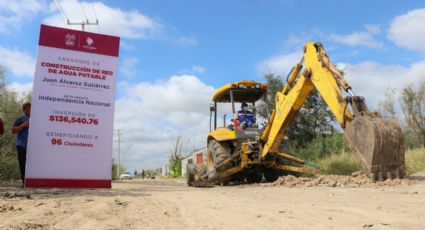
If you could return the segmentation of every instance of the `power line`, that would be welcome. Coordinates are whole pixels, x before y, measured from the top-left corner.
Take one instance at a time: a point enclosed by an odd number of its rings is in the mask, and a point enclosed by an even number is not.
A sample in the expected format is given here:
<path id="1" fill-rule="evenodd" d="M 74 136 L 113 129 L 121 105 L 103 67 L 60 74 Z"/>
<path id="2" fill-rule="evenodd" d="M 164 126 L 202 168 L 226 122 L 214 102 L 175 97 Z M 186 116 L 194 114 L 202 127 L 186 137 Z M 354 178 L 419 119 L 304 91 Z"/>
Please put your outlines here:
<path id="1" fill-rule="evenodd" d="M 81 2 L 79 1 L 78 1 L 80 4 L 81 8 L 83 11 L 84 15 L 86 19 L 81 22 L 69 22 L 68 20 L 68 25 L 81 25 L 82 27 L 82 31 L 85 31 L 85 26 L 88 25 L 98 25 L 98 20 L 95 21 L 97 22 L 90 22 L 86 15 L 85 10 Z"/>
<path id="2" fill-rule="evenodd" d="M 81 7 L 83 13 L 86 20 L 86 21 L 90 21 L 89 20 L 87 16 L 83 5 L 81 1 L 78 1 Z"/>
<path id="3" fill-rule="evenodd" d="M 82 10 L 83 14 L 84 15 L 86 24 L 90 25 L 89 20 L 88 18 L 82 2 L 79 0 L 78 1 Z M 82 26 L 83 28 L 83 32 L 84 30 L 84 20 Z M 97 25 L 97 22 L 96 23 Z"/>
<path id="4" fill-rule="evenodd" d="M 99 21 L 97 15 L 94 5 L 94 0 L 92 0 L 92 6 L 95 16 L 97 24 L 98 32 L 99 34 L 100 32 L 100 27 L 98 21 Z"/>
<path id="5" fill-rule="evenodd" d="M 63 9 L 60 3 L 61 2 L 59 2 L 56 0 L 53 1 L 55 2 L 57 7 L 59 10 L 63 15 L 64 16 L 65 16 L 66 21 L 68 25 L 68 29 L 69 28 L 69 24 L 68 24 L 70 20 L 69 19 L 67 15 Z"/>

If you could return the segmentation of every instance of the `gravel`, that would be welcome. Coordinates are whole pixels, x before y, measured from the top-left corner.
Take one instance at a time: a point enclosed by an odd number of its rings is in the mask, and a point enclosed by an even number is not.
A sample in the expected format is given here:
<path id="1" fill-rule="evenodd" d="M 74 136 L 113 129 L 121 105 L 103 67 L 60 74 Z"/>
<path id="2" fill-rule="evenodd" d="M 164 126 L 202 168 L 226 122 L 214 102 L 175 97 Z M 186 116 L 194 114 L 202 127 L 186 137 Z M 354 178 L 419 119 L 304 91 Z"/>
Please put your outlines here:
<path id="1" fill-rule="evenodd" d="M 407 185 L 411 185 L 415 183 L 415 180 L 404 179 L 400 179 L 388 180 L 380 182 L 372 183 L 367 176 L 363 174 L 359 175 L 355 174 L 351 176 L 331 175 L 317 175 L 313 177 L 296 177 L 291 175 L 283 176 L 279 178 L 274 182 L 270 184 L 266 184 L 265 186 L 275 186 L 298 187 L 343 187 L 347 188 L 370 187 L 390 186 Z"/>

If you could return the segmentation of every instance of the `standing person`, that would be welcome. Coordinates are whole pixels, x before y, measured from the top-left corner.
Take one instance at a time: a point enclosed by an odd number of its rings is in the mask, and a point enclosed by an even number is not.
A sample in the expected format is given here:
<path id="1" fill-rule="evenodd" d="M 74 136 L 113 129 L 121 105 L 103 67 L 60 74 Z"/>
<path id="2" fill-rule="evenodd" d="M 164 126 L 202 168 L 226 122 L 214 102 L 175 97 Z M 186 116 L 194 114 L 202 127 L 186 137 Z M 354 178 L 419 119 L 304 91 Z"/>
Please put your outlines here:
<path id="1" fill-rule="evenodd" d="M 17 134 L 16 146 L 18 154 L 18 159 L 21 175 L 22 182 L 24 185 L 25 177 L 26 156 L 27 146 L 28 136 L 29 124 L 31 109 L 31 103 L 27 102 L 23 104 L 22 108 L 24 115 L 18 118 L 14 123 L 12 128 L 12 132 L 13 134 Z"/>

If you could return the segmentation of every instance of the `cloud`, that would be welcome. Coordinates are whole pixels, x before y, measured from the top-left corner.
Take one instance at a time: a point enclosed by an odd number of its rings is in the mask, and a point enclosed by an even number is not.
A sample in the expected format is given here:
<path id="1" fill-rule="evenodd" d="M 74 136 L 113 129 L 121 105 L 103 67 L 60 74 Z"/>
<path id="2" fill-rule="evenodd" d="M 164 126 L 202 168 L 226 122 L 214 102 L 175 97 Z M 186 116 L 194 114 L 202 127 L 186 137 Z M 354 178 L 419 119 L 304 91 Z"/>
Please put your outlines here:
<path id="1" fill-rule="evenodd" d="M 378 41 L 375 39 L 375 35 L 377 35 L 381 33 L 381 31 L 380 26 L 376 25 L 365 25 L 365 31 L 359 31 L 353 32 L 349 34 L 344 35 L 338 34 L 333 34 L 329 35 L 328 39 L 336 43 L 352 46 L 366 46 L 372 48 L 381 48 L 383 47 L 383 43 Z"/>
<path id="2" fill-rule="evenodd" d="M 16 48 L 8 49 L 0 45 L 0 64 L 6 67 L 7 70 L 11 72 L 15 76 L 33 78 L 35 70 L 35 59 L 29 54 L 25 52 L 21 51 Z"/>
<path id="3" fill-rule="evenodd" d="M 27 83 L 23 83 L 13 82 L 13 83 L 6 85 L 6 90 L 10 92 L 15 92 L 17 96 L 20 100 L 24 99 L 27 95 L 29 93 L 32 91 L 33 83 L 31 82 Z"/>
<path id="4" fill-rule="evenodd" d="M 17 30 L 21 29 L 23 23 L 32 19 L 40 12 L 44 11 L 46 8 L 46 1 L 28 0 L 18 0 L 14 1 L 6 0 L 0 0 L 0 33 L 9 34 Z"/>
<path id="5" fill-rule="evenodd" d="M 146 15 L 136 10 L 123 10 L 119 8 L 115 8 L 108 6 L 101 2 L 95 2 L 72 0 L 58 0 L 59 5 L 54 2 L 50 3 L 50 15 L 45 18 L 43 23 L 54 26 L 81 30 L 81 25 L 67 25 L 67 17 L 72 23 L 85 21 L 86 17 L 91 22 L 96 22 L 96 17 L 99 21 L 99 26 L 91 25 L 86 26 L 86 31 L 97 32 L 118 36 L 122 38 L 129 39 L 156 40 L 166 42 L 183 47 L 195 46 L 199 43 L 195 36 L 186 36 L 179 33 L 179 31 L 170 25 L 166 26 L 157 19 Z M 122 42 L 123 49 L 133 49 L 130 45 Z M 59 8 L 60 5 L 65 13 Z"/>
<path id="6" fill-rule="evenodd" d="M 133 77 L 137 75 L 137 71 L 136 71 L 135 66 L 138 62 L 138 59 L 134 57 L 128 57 L 130 58 L 126 58 L 122 59 L 119 69 L 123 76 L 129 78 Z"/>
<path id="7" fill-rule="evenodd" d="M 385 91 L 389 88 L 397 89 L 395 91 L 399 93 L 406 85 L 416 84 L 425 78 L 425 60 L 412 63 L 408 66 L 398 65 L 386 65 L 371 61 L 366 61 L 358 63 L 337 63 L 338 68 L 343 69 L 345 73 L 345 77 L 352 87 L 354 92 L 358 95 L 365 96 L 367 103 L 372 109 L 376 109 L 379 102 L 385 99 Z M 284 77 L 288 74 L 294 64 L 298 63 L 302 56 L 302 52 L 294 52 L 278 55 L 276 55 L 262 61 L 257 64 L 257 68 L 260 74 L 262 74 L 270 72 L 278 75 Z"/>
<path id="8" fill-rule="evenodd" d="M 396 44 L 407 49 L 415 51 L 425 52 L 425 39 L 423 39 L 425 36 L 425 8 L 418 9 L 412 10 L 402 15 L 396 17 L 391 23 L 388 34 L 388 38 Z"/>
<path id="9" fill-rule="evenodd" d="M 206 69 L 204 67 L 196 65 L 195 65 L 193 66 L 192 67 L 192 71 L 195 73 L 201 74 L 205 73 Z"/>
<path id="10" fill-rule="evenodd" d="M 128 43 L 121 39 L 120 42 L 120 49 L 129 50 L 134 50 L 135 48 L 136 47 Z"/>
<path id="11" fill-rule="evenodd" d="M 159 167 L 167 163 L 170 150 L 178 135 L 182 135 L 184 140 L 183 150 L 186 152 L 198 147 L 206 146 L 206 135 L 209 129 L 209 105 L 211 97 L 214 91 L 213 87 L 205 84 L 196 77 L 192 75 L 180 75 L 173 76 L 168 79 L 154 82 L 142 82 L 135 84 L 123 82 L 119 84 L 118 89 L 125 94 L 116 101 L 115 127 L 123 130 L 121 149 L 125 154 L 125 164 L 128 165 L 130 170 L 144 168 Z"/>
<path id="12" fill-rule="evenodd" d="M 177 44 L 184 47 L 192 46 L 196 46 L 198 43 L 198 41 L 196 37 L 194 36 L 180 36 L 177 40 Z"/>
<path id="13" fill-rule="evenodd" d="M 190 68 L 185 68 L 179 71 L 178 73 L 181 74 L 202 74 L 206 72 L 206 68 L 202 66 L 196 65 L 194 65 Z"/>
<path id="14" fill-rule="evenodd" d="M 79 23 L 87 20 L 91 23 L 95 23 L 97 18 L 100 25 L 86 25 L 85 30 L 87 31 L 113 35 L 128 39 L 157 40 L 184 47 L 195 46 L 199 43 L 196 37 L 183 35 L 176 29 L 170 25 L 166 26 L 159 19 L 148 16 L 136 10 L 123 10 L 119 8 L 114 8 L 97 1 L 62 0 L 52 1 L 48 4 L 46 0 L 18 0 L 14 1 L 0 0 L 0 33 L 9 34 L 20 29 L 23 23 L 31 20 L 41 13 L 45 16 L 43 23 L 54 26 L 82 30 L 81 25 L 67 25 L 67 19 L 72 23 Z M 133 48 L 126 43 L 122 43 L 123 47 L 130 49 Z"/>
<path id="15" fill-rule="evenodd" d="M 273 56 L 269 58 L 259 62 L 257 65 L 257 71 L 258 71 L 260 75 L 262 75 L 266 73 L 272 73 L 276 74 L 280 76 L 285 76 L 289 73 L 293 66 L 301 60 L 303 54 L 300 50 L 299 52 L 295 52 L 277 55 Z"/>
<path id="16" fill-rule="evenodd" d="M 378 102 L 383 100 L 385 92 L 389 88 L 395 89 L 399 94 L 403 88 L 408 85 L 416 84 L 425 78 L 425 60 L 417 62 L 413 63 L 407 67 L 399 65 L 383 65 L 376 62 L 369 61 L 356 64 L 344 64 L 346 67 L 346 78 L 353 88 L 354 92 L 359 95 L 365 96 L 368 105 L 376 109 Z"/>
<path id="17" fill-rule="evenodd" d="M 125 11 L 118 8 L 112 8 L 101 2 L 88 2 L 73 0 L 60 0 L 59 2 L 65 13 L 71 22 L 80 22 L 85 20 L 85 13 L 90 22 L 95 22 L 97 17 L 99 21 L 99 29 L 101 33 L 104 33 L 130 39 L 149 39 L 154 37 L 162 31 L 163 27 L 161 24 L 152 18 L 141 13 L 136 10 Z M 45 24 L 61 27 L 67 27 L 63 13 L 58 9 L 58 5 L 53 2 L 50 5 L 51 15 L 44 19 Z M 87 30 L 97 32 L 97 26 L 86 26 Z M 82 26 L 71 26 L 71 28 L 80 30 Z M 84 12 L 82 11 L 82 7 L 84 8 Z"/>

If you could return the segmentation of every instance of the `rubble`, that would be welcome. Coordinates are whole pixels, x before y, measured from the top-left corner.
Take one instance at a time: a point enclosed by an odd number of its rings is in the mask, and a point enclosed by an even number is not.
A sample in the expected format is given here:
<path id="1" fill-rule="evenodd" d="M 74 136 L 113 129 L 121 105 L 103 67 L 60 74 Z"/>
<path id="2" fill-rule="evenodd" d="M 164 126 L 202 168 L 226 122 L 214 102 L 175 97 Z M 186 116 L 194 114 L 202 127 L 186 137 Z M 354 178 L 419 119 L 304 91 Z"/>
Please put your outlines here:
<path id="1" fill-rule="evenodd" d="M 23 197 L 27 199 L 32 199 L 32 197 L 30 193 L 24 192 L 23 191 L 19 192 L 11 191 L 9 191 L 4 194 L 5 199 L 6 198 L 7 198 L 11 199 L 9 198 Z"/>
<path id="2" fill-rule="evenodd" d="M 368 177 L 364 174 L 353 174 L 352 176 L 330 175 L 316 175 L 313 177 L 296 177 L 292 175 L 283 176 L 279 178 L 274 182 L 264 186 L 275 186 L 298 187 L 338 187 L 347 188 L 370 187 L 388 186 L 407 185 L 411 185 L 415 183 L 415 180 L 403 179 L 386 180 L 380 182 L 372 183 Z"/>

